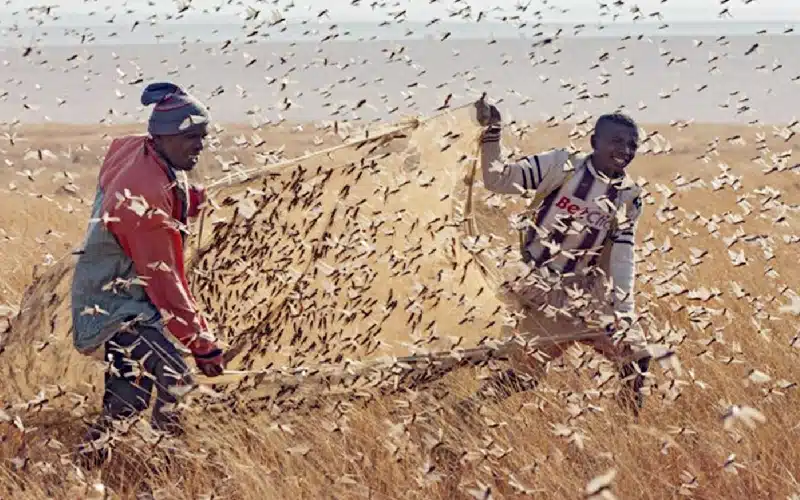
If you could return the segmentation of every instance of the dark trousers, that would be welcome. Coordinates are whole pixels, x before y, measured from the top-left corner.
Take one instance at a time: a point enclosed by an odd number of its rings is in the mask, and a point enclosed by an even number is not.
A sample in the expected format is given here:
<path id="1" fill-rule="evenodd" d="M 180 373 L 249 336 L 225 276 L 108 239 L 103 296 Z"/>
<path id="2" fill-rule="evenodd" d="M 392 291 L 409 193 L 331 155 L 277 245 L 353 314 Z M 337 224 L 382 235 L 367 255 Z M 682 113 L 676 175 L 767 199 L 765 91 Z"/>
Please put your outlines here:
<path id="1" fill-rule="evenodd" d="M 139 415 L 149 407 L 154 388 L 156 393 L 156 400 L 153 406 L 151 425 L 157 429 L 174 432 L 181 431 L 177 412 L 171 408 L 179 399 L 170 391 L 192 383 L 188 367 L 175 345 L 158 329 L 138 326 L 131 331 L 119 331 L 105 345 L 105 359 L 110 362 L 105 374 L 105 390 L 103 398 L 103 413 L 106 418 L 121 419 Z"/>

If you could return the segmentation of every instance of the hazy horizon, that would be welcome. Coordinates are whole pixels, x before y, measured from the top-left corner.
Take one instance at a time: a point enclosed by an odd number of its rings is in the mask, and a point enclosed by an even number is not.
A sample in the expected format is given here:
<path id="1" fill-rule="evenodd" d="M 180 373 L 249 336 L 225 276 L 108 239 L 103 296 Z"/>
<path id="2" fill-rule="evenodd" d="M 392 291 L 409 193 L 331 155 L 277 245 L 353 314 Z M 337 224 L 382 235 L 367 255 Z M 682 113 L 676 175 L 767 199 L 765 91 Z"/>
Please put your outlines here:
<path id="1" fill-rule="evenodd" d="M 367 21 L 356 21 L 336 23 L 314 23 L 299 21 L 288 22 L 280 27 L 251 27 L 236 23 L 189 23 L 184 21 L 168 23 L 138 23 L 134 29 L 119 24 L 87 25 L 4 26 L 0 23 L 0 48 L 39 46 L 100 46 L 169 44 L 188 43 L 215 44 L 223 43 L 246 44 L 297 42 L 319 43 L 327 38 L 338 41 L 376 40 L 397 42 L 419 39 L 439 40 L 445 38 L 465 40 L 486 39 L 509 39 L 535 42 L 551 37 L 566 38 L 616 38 L 644 36 L 648 38 L 685 37 L 797 36 L 800 32 L 800 26 L 779 22 L 684 22 L 680 23 L 630 22 L 599 23 L 595 24 L 558 22 L 534 23 L 516 26 L 500 22 L 444 22 L 429 26 L 422 22 L 410 21 L 385 25 Z"/>
<path id="2" fill-rule="evenodd" d="M 720 4 L 719 0 L 638 0 L 635 5 L 604 3 L 593 0 L 560 0 L 557 4 L 550 4 L 545 1 L 493 0 L 456 0 L 451 2 L 423 0 L 406 0 L 392 4 L 367 3 L 360 0 L 293 0 L 267 3 L 262 0 L 256 0 L 248 4 L 206 0 L 151 2 L 147 0 L 92 0 L 63 0 L 56 5 L 51 5 L 49 14 L 45 14 L 39 5 L 31 5 L 28 0 L 7 0 L 5 6 L 0 8 L 0 23 L 6 23 L 16 10 L 15 22 L 22 22 L 28 18 L 47 19 L 48 24 L 54 24 L 54 17 L 76 20 L 97 20 L 101 24 L 111 16 L 120 19 L 144 15 L 158 17 L 161 22 L 178 19 L 195 24 L 201 19 L 213 19 L 214 23 L 239 22 L 250 16 L 252 21 L 261 22 L 278 10 L 289 22 L 318 19 L 333 22 L 374 22 L 403 20 L 411 22 L 426 22 L 437 17 L 444 21 L 456 21 L 460 18 L 488 21 L 502 17 L 517 18 L 521 21 L 552 23 L 594 23 L 614 19 L 620 21 L 645 20 L 652 19 L 656 22 L 687 23 L 722 22 L 800 22 L 800 4 L 783 0 L 761 0 L 744 4 Z"/>

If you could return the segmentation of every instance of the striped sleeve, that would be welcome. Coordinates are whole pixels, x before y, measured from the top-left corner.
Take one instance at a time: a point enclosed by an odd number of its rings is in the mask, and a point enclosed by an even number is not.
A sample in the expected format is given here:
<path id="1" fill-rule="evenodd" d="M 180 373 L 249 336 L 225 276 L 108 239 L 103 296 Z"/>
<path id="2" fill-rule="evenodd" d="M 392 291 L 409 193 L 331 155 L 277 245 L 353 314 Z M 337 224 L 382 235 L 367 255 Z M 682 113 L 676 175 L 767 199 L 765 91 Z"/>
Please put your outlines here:
<path id="1" fill-rule="evenodd" d="M 484 186 L 490 191 L 501 194 L 520 194 L 529 190 L 536 190 L 550 171 L 566 162 L 569 154 L 564 150 L 558 149 L 525 157 L 515 162 L 506 163 L 502 156 L 500 142 L 501 130 L 499 126 L 490 126 L 485 129 L 481 137 L 481 164 Z"/>
<path id="2" fill-rule="evenodd" d="M 623 315 L 633 315 L 635 306 L 634 293 L 635 275 L 636 271 L 634 250 L 636 229 L 642 213 L 641 193 L 636 192 L 630 202 L 624 203 L 625 213 L 617 227 L 610 236 L 612 244 L 610 255 L 610 272 L 614 286 L 614 310 Z"/>

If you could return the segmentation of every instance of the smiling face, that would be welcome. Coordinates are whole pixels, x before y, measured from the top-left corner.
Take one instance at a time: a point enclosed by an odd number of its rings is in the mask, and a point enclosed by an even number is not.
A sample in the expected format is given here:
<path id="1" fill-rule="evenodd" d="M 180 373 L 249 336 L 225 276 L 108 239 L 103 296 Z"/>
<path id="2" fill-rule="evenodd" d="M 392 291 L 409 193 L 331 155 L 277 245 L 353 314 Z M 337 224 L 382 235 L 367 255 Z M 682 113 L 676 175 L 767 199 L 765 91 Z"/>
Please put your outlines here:
<path id="1" fill-rule="evenodd" d="M 594 150 L 592 158 L 594 166 L 600 171 L 610 176 L 617 176 L 624 173 L 625 169 L 634 158 L 639 145 L 639 136 L 637 128 L 629 124 L 612 121 L 601 121 L 596 127 L 590 142 Z"/>
<path id="2" fill-rule="evenodd" d="M 204 142 L 207 135 L 207 127 L 204 125 L 199 125 L 183 133 L 175 135 L 164 135 L 153 137 L 160 150 L 169 160 L 176 169 L 186 171 L 191 171 L 197 164 L 200 154 L 204 148 Z"/>

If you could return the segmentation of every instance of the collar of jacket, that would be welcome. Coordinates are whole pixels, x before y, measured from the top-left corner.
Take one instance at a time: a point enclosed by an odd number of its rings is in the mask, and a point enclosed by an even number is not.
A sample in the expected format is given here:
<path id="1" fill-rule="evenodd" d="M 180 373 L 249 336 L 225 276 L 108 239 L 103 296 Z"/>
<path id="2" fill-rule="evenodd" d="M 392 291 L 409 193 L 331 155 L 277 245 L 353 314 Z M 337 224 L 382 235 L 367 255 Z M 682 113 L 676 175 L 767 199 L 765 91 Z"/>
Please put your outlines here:
<path id="1" fill-rule="evenodd" d="M 186 180 L 179 180 L 177 174 L 178 170 L 168 158 L 166 155 L 160 152 L 152 137 L 148 137 L 145 141 L 144 146 L 144 155 L 152 155 L 163 170 L 172 184 L 173 190 L 179 201 L 180 205 L 180 223 L 186 224 L 188 216 L 188 195 L 187 191 L 188 187 Z"/>
<path id="2" fill-rule="evenodd" d="M 630 188 L 635 184 L 629 174 L 625 171 L 617 173 L 613 177 L 597 170 L 592 161 L 592 156 L 588 155 L 584 161 L 586 166 L 595 178 L 605 183 L 610 184 L 618 190 L 625 190 Z"/>
<path id="3" fill-rule="evenodd" d="M 152 137 L 148 137 L 145 141 L 144 145 L 145 151 L 145 155 L 152 155 L 157 159 L 160 166 L 165 172 L 170 180 L 174 183 L 177 179 L 177 172 L 178 170 L 165 154 L 160 151 Z"/>

